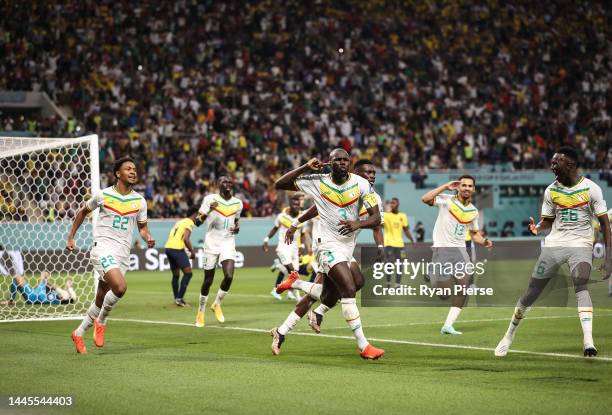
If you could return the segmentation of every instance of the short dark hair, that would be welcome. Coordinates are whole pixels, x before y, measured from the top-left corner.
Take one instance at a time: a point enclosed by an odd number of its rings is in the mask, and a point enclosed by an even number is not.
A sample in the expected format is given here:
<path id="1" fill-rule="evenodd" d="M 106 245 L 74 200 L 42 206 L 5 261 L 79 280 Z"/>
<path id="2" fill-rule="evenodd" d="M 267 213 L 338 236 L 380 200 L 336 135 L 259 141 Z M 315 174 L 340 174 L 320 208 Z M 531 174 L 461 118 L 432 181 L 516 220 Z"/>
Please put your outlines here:
<path id="1" fill-rule="evenodd" d="M 356 169 L 359 167 L 366 165 L 372 165 L 374 164 L 371 160 L 367 159 L 360 159 L 354 163 L 354 167 L 352 168 Z"/>
<path id="2" fill-rule="evenodd" d="M 574 147 L 568 146 L 563 146 L 557 149 L 556 153 L 565 155 L 567 157 L 571 160 L 577 165 L 579 160 L 578 155 L 578 153 Z"/>
<path id="3" fill-rule="evenodd" d="M 122 165 L 127 162 L 131 162 L 134 164 L 136 164 L 134 160 L 134 159 L 129 156 L 124 156 L 114 161 L 113 166 L 113 174 L 116 174 L 117 171 L 121 169 Z"/>
<path id="4" fill-rule="evenodd" d="M 187 211 L 187 217 L 190 217 L 199 211 L 199 210 L 198 206 L 191 206 Z"/>
<path id="5" fill-rule="evenodd" d="M 397 197 L 394 197 L 390 200 L 393 201 L 397 201 L 399 204 L 399 199 Z"/>
<path id="6" fill-rule="evenodd" d="M 469 179 L 473 181 L 474 186 L 476 186 L 476 182 L 475 178 L 471 175 L 467 174 L 464 174 L 458 178 L 458 181 L 461 181 L 463 179 Z"/>

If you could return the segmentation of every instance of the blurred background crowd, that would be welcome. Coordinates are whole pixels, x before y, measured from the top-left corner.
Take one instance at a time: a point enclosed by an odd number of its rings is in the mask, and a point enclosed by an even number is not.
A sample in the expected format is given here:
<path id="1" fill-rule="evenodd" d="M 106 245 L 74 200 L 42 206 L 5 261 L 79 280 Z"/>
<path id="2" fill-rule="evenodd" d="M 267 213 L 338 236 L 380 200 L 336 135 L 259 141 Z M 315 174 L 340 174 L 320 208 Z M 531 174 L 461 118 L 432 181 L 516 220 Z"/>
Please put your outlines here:
<path id="1" fill-rule="evenodd" d="M 606 2 L 505 2 L 494 0 L 414 1 L 239 1 L 66 0 L 62 1 L 0 2 L 0 90 L 43 91 L 72 114 L 65 120 L 58 117 L 39 119 L 10 114 L 0 114 L 0 131 L 29 131 L 36 135 L 62 137 L 99 133 L 101 169 L 108 172 L 114 159 L 128 153 L 136 156 L 141 174 L 140 190 L 150 202 L 150 217 L 177 217 L 198 202 L 220 175 L 229 174 L 236 180 L 236 193 L 245 203 L 245 216 L 268 216 L 279 210 L 280 200 L 271 183 L 279 174 L 339 146 L 351 152 L 354 158 L 370 157 L 382 171 L 411 172 L 416 182 L 431 169 L 460 169 L 499 164 L 511 169 L 547 168 L 550 155 L 562 142 L 579 147 L 585 168 L 611 169 L 612 43 L 609 26 L 612 10 Z"/>

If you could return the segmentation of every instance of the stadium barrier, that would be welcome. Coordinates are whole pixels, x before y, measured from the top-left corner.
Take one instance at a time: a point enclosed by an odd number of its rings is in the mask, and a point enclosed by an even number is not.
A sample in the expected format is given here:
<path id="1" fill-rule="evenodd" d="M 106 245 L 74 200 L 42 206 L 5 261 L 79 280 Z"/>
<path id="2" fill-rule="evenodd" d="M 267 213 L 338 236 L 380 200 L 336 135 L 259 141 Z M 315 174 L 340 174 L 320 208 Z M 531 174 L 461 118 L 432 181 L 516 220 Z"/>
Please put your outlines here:
<path id="1" fill-rule="evenodd" d="M 497 241 L 492 252 L 478 246 L 476 253 L 479 260 L 486 260 L 494 257 L 506 260 L 524 260 L 535 259 L 540 251 L 541 240 L 533 239 L 529 241 Z M 169 270 L 169 264 L 163 248 L 152 248 L 150 249 L 133 249 L 130 256 L 130 271 L 162 271 Z M 34 274 L 44 271 L 48 271 L 52 273 L 61 272 L 64 265 L 51 260 L 63 252 L 47 250 L 22 250 L 25 274 Z M 268 253 L 263 251 L 260 245 L 256 246 L 241 246 L 237 248 L 236 267 L 259 267 L 270 266 L 277 255 L 272 246 Z M 418 243 L 415 247 L 407 246 L 406 251 L 411 257 L 422 258 L 431 258 L 431 243 Z M 196 257 L 193 261 L 193 268 L 202 270 L 204 262 L 204 251 L 199 247 L 196 251 Z M 89 257 L 89 251 L 79 251 L 74 253 L 77 263 L 82 264 L 87 267 L 88 261 L 83 261 Z M 599 258 L 603 256 L 603 245 L 597 243 L 594 249 L 594 257 Z M 359 259 L 360 248 L 370 245 L 361 244 L 356 251 L 356 258 Z"/>

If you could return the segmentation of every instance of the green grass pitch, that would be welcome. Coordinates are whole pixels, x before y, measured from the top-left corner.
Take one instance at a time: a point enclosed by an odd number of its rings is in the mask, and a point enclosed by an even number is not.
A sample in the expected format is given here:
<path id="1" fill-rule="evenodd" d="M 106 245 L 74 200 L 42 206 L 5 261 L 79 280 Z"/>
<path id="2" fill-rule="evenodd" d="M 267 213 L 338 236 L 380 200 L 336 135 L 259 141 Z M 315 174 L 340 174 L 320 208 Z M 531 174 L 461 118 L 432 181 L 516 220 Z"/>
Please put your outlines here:
<path id="1" fill-rule="evenodd" d="M 511 414 L 554 413 L 607 414 L 612 406 L 612 309 L 595 309 L 594 334 L 601 358 L 589 360 L 580 357 L 582 336 L 575 308 L 535 308 L 521 326 L 513 346 L 518 351 L 502 359 L 495 358 L 492 351 L 507 327 L 512 308 L 466 308 L 455 327 L 464 332 L 463 336 L 441 336 L 438 331 L 447 313 L 447 308 L 361 308 L 365 332 L 373 344 L 386 349 L 384 358 L 375 362 L 361 360 L 339 308 L 328 313 L 321 336 L 312 334 L 304 320 L 288 338 L 279 357 L 271 355 L 269 329 L 280 324 L 294 306 L 289 300 L 277 301 L 268 295 L 275 277 L 265 268 L 238 269 L 232 289 L 224 301 L 225 325 L 218 324 L 208 309 L 205 328 L 194 327 L 195 308 L 178 308 L 172 303 L 169 273 L 135 272 L 128 274 L 128 293 L 112 313 L 107 330 L 107 345 L 96 350 L 89 330 L 86 339 L 89 355 L 77 356 L 69 337 L 77 321 L 0 323 L 0 393 L 5 401 L 0 413 L 74 413 L 79 414 L 122 413 L 239 414 L 394 413 Z M 73 395 L 76 404 L 71 408 L 10 409 L 6 405 L 7 395 Z M 203 273 L 197 270 L 188 291 L 187 301 L 196 304 Z M 221 276 L 219 269 L 210 297 L 215 295 Z"/>

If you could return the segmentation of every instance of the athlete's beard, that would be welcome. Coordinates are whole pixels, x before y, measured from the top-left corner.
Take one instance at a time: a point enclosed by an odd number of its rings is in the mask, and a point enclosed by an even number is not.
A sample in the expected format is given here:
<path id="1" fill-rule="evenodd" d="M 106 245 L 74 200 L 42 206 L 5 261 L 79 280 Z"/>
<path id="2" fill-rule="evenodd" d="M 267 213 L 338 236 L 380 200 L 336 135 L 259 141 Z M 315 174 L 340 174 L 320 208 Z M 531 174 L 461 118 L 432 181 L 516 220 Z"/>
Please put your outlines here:
<path id="1" fill-rule="evenodd" d="M 223 191 L 223 189 L 220 193 L 222 197 L 226 200 L 230 199 L 232 196 L 231 191 Z"/>
<path id="2" fill-rule="evenodd" d="M 470 203 L 472 195 L 471 195 L 466 198 L 464 198 L 461 194 L 461 192 L 458 192 L 457 195 L 458 199 L 464 204 Z"/>
<path id="3" fill-rule="evenodd" d="M 343 183 L 347 180 L 349 176 L 349 172 L 348 171 L 344 172 L 338 171 L 339 172 L 332 171 L 332 178 L 334 182 L 339 183 Z"/>

